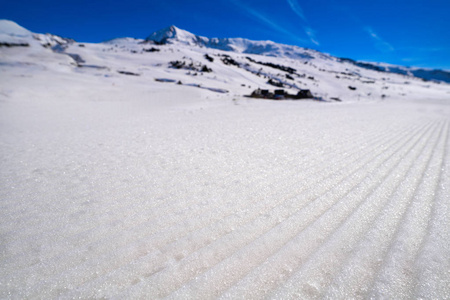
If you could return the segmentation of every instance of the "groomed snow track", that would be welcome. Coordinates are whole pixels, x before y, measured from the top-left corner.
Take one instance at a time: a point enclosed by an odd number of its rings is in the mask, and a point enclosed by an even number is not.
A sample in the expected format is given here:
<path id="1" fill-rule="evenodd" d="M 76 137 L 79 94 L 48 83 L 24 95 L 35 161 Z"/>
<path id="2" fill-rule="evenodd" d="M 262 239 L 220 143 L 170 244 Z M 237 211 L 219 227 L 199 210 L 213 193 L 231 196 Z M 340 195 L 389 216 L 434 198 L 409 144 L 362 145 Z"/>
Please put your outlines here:
<path id="1" fill-rule="evenodd" d="M 2 255 L 1 298 L 174 298 L 282 299 L 413 298 L 445 299 L 450 297 L 449 124 L 448 111 L 424 113 L 424 105 L 411 103 L 389 105 L 385 103 L 336 105 L 261 102 L 246 100 L 238 104 L 170 109 L 166 115 L 135 113 L 132 125 L 127 117 L 108 119 L 111 123 L 95 132 L 83 131 L 85 122 L 97 122 L 98 118 L 87 119 L 36 137 L 36 128 L 24 132 L 2 131 L 2 169 L 1 210 Z M 23 121 L 10 120 L 10 124 L 16 126 Z"/>
<path id="2" fill-rule="evenodd" d="M 26 29 L 3 20 L 9 41 L 15 41 L 17 31 L 25 30 L 28 47 L 3 47 L 0 52 L 0 299 L 361 299 L 450 299 L 450 85 L 364 69 L 305 48 L 290 58 L 277 56 L 280 48 L 291 47 L 264 42 L 272 51 L 265 56 L 227 52 L 178 43 L 150 49 L 138 40 L 124 38 L 101 44 L 64 42 L 65 55 L 43 47 Z M 267 79 L 247 71 L 254 68 L 259 73 L 287 79 L 326 100 L 338 97 L 343 102 L 293 101 L 270 101 L 243 97 L 257 88 L 268 89 Z M 181 60 L 207 66 L 213 71 L 197 73 L 170 68 L 171 62 Z M 297 68 L 298 74 L 290 79 L 268 64 Z M 241 68 L 221 62 L 224 54 L 241 63 Z M 166 84 L 154 79 L 167 77 L 175 82 Z M 73 54 L 82 58 L 86 65 L 73 61 Z M 196 36 L 182 31 L 184 41 Z M 62 43 L 57 37 L 48 36 L 53 42 Z M 240 38 L 233 44 L 245 46 Z M 257 66 L 250 60 L 266 62 Z"/>

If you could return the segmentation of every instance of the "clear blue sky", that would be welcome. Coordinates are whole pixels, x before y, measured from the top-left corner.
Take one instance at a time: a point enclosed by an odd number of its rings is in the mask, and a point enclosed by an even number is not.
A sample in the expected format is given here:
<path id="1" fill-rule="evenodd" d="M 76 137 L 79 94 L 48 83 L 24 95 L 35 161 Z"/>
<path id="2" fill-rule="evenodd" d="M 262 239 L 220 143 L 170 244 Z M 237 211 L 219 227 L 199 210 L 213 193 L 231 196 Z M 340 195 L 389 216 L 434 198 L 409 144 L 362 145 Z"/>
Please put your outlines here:
<path id="1" fill-rule="evenodd" d="M 270 40 L 281 43 L 297 45 L 315 49 L 337 56 L 369 61 L 375 61 L 412 66 L 438 68 L 450 70 L 450 0 L 341 0 L 194 0 L 190 1 L 180 0 L 127 0 L 66 0 L 0 0 L 0 19 L 10 19 L 32 31 L 42 33 L 48 32 L 75 39 L 80 42 L 98 42 L 118 37 L 128 37 L 144 38 L 154 31 L 173 25 L 199 35 L 210 37 L 241 37 L 257 40 Z"/>

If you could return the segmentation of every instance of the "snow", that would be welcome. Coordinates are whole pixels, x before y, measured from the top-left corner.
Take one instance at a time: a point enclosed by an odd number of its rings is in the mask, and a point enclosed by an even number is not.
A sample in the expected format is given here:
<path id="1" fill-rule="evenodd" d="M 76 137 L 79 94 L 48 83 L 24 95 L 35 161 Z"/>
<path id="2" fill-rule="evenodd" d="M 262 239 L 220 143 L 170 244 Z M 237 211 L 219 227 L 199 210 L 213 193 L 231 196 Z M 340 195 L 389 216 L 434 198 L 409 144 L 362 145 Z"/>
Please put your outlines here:
<path id="1" fill-rule="evenodd" d="M 400 66 L 383 63 L 363 62 L 355 61 L 350 59 L 333 57 L 333 56 L 310 49 L 296 46 L 280 44 L 269 41 L 256 41 L 240 38 L 209 38 L 196 35 L 172 25 L 168 27 L 153 33 L 145 40 L 148 42 L 155 42 L 158 44 L 172 44 L 197 46 L 226 51 L 231 51 L 237 53 L 263 55 L 271 57 L 284 58 L 288 58 L 296 60 L 309 61 L 314 59 L 336 61 L 346 61 L 359 67 L 367 69 L 373 69 L 386 72 L 417 77 L 429 81 L 441 81 L 450 83 L 450 72 L 443 70 L 438 70 Z"/>
<path id="2" fill-rule="evenodd" d="M 14 22 L 7 20 L 0 20 L 0 43 L 17 44 L 26 44 L 28 39 L 31 38 L 32 33 Z"/>
<path id="3" fill-rule="evenodd" d="M 154 41 L 158 43 L 164 43 L 168 41 L 172 42 L 174 41 L 182 43 L 188 45 L 195 44 L 196 37 L 194 34 L 190 33 L 187 31 L 180 29 L 173 25 L 169 27 L 153 33 L 145 40 L 152 41 Z"/>
<path id="4" fill-rule="evenodd" d="M 449 204 L 450 174 L 450 86 L 389 73 L 380 73 L 337 60 L 316 58 L 309 60 L 236 53 L 183 44 L 149 45 L 133 39 L 121 39 L 100 44 L 70 42 L 58 53 L 42 46 L 33 36 L 29 47 L 0 47 L 0 199 L 1 265 L 0 298 L 163 298 L 181 299 L 238 298 L 403 298 L 450 298 L 450 208 Z M 326 99 L 339 96 L 344 102 L 292 101 L 271 101 L 243 97 L 258 87 L 273 89 L 264 77 L 252 73 L 261 69 L 261 74 L 287 81 L 283 71 L 249 61 L 246 57 L 297 69 L 293 82 Z M 203 63 L 212 69 L 211 73 L 169 68 L 169 60 Z M 221 60 L 226 53 L 243 66 L 224 65 Z M 121 75 L 118 70 L 141 74 L 137 76 Z M 85 63 L 74 62 L 73 55 L 79 55 Z M 204 58 L 205 53 L 214 58 L 213 63 Z M 144 52 L 151 46 L 161 51 Z M 158 82 L 163 78 L 175 82 Z"/>
<path id="5" fill-rule="evenodd" d="M 205 47 L 208 48 L 239 53 L 264 55 L 296 59 L 311 59 L 319 56 L 322 59 L 334 59 L 328 55 L 318 52 L 317 51 L 296 46 L 286 45 L 275 43 L 271 41 L 253 41 L 242 38 L 209 38 L 196 35 L 172 25 L 172 26 L 152 33 L 146 40 L 149 42 L 155 42 L 158 44 L 178 44 Z"/>
<path id="6" fill-rule="evenodd" d="M 8 20 L 0 20 L 0 34 L 11 35 L 19 37 L 31 37 L 32 33 L 23 27 L 12 21 Z"/>

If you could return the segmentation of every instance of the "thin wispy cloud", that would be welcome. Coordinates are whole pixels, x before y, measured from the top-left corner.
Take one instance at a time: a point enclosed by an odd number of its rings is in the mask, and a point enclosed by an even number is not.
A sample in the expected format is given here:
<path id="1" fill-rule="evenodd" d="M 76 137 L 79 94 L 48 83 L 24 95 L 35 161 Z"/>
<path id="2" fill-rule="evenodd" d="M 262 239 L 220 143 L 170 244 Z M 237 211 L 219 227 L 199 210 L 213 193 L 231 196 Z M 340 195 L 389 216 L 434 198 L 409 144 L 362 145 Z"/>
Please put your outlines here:
<path id="1" fill-rule="evenodd" d="M 253 16 L 260 21 L 279 32 L 283 33 L 289 36 L 292 36 L 293 34 L 270 19 L 266 16 L 259 12 L 251 8 L 247 8 L 247 12 Z"/>
<path id="2" fill-rule="evenodd" d="M 247 13 L 256 19 L 274 30 L 287 36 L 292 39 L 302 43 L 307 43 L 309 42 L 304 39 L 300 39 L 297 35 L 286 29 L 280 25 L 275 21 L 262 13 L 246 5 L 240 1 L 238 0 L 229 0 L 234 4 L 242 9 Z"/>
<path id="3" fill-rule="evenodd" d="M 315 32 L 312 28 L 308 27 L 304 27 L 305 32 L 308 36 L 309 37 L 311 42 L 317 45 L 320 45 L 316 37 Z"/>
<path id="4" fill-rule="evenodd" d="M 291 8 L 303 21 L 307 22 L 307 20 L 303 12 L 303 10 L 299 4 L 296 0 L 287 0 L 288 3 Z"/>
<path id="5" fill-rule="evenodd" d="M 367 32 L 374 42 L 376 48 L 377 47 L 380 51 L 385 52 L 391 52 L 395 50 L 395 48 L 389 43 L 383 39 L 370 27 L 366 27 L 363 29 Z"/>
<path id="6" fill-rule="evenodd" d="M 307 24 L 308 24 L 308 21 L 304 14 L 303 10 L 297 0 L 287 0 L 288 3 L 293 12 L 297 15 Z M 319 45 L 318 39 L 316 37 L 315 31 L 308 25 L 304 26 L 302 27 L 312 43 L 316 45 Z"/>

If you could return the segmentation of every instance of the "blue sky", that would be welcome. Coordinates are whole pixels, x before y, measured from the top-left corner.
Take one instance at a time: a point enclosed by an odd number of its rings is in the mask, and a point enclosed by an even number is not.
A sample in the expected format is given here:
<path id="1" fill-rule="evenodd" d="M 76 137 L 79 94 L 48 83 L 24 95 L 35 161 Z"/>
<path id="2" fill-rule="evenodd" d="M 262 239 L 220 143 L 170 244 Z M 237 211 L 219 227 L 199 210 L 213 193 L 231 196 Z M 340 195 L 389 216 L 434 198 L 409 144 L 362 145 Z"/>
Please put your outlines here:
<path id="1" fill-rule="evenodd" d="M 0 0 L 0 18 L 12 20 L 32 31 L 43 33 L 48 32 L 74 39 L 81 42 L 99 42 L 113 38 L 126 36 L 144 38 L 154 31 L 173 25 L 199 35 L 210 37 L 241 37 L 257 40 L 267 40 L 316 49 L 336 56 L 368 61 L 376 61 L 402 65 L 445 69 L 450 70 L 450 0 L 378 0 L 374 1 L 346 0 L 199 0 L 188 1 L 176 0 L 147 1 L 141 0 L 81 0 L 77 1 L 33 0 Z"/>

